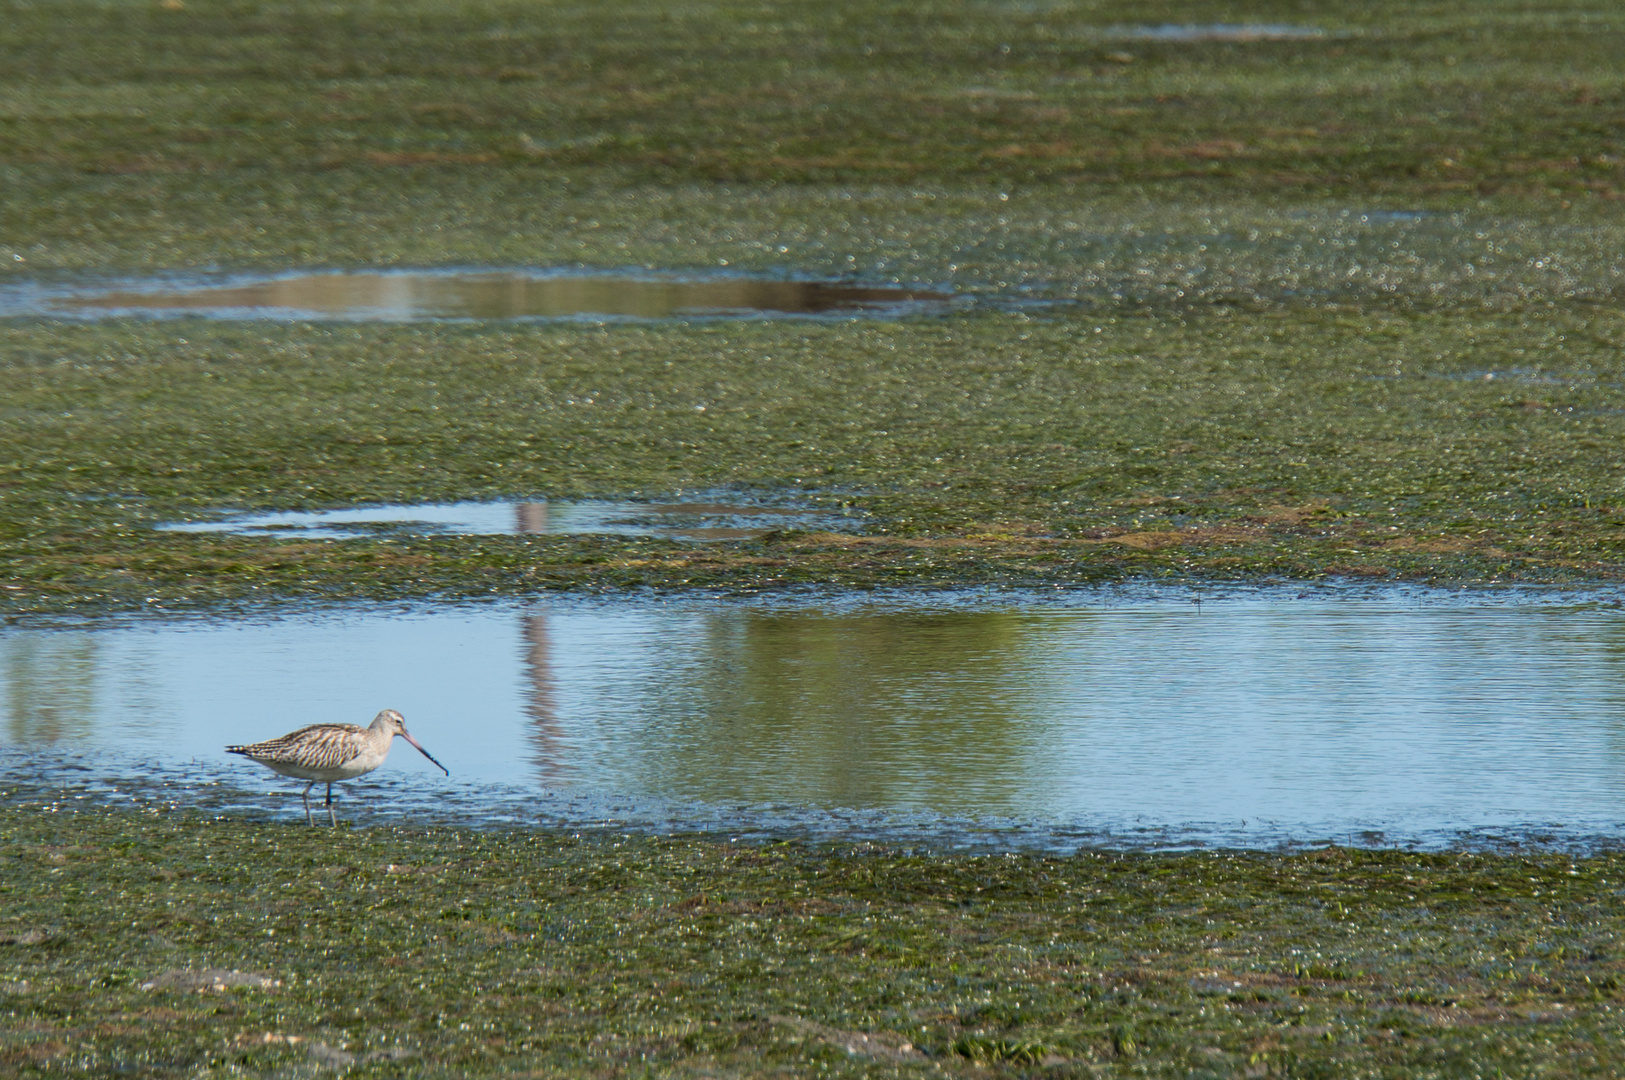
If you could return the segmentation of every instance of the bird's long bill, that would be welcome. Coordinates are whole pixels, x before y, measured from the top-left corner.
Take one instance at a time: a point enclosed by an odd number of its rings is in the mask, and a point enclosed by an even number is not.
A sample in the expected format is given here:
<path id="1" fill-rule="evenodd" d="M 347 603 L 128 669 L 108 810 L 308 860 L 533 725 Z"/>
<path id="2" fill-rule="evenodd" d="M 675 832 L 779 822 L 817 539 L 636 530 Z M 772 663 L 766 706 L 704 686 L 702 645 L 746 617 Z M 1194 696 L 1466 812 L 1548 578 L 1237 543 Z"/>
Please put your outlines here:
<path id="1" fill-rule="evenodd" d="M 449 770 L 437 760 L 410 735 L 403 730 L 398 733 L 404 739 L 444 772 L 449 776 Z"/>

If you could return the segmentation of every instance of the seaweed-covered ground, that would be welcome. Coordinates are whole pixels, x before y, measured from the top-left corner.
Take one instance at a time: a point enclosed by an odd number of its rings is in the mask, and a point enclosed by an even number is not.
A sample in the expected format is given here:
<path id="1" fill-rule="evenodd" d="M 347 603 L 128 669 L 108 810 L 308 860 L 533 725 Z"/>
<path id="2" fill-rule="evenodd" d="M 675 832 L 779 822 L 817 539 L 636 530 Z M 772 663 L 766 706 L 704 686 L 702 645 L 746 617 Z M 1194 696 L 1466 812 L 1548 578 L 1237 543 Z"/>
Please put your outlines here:
<path id="1" fill-rule="evenodd" d="M 1344 575 L 1473 583 L 1617 581 L 1624 541 L 1625 15 L 1594 0 L 1445 2 L 698 2 L 471 0 L 0 0 L 0 292 L 143 274 L 408 266 L 622 268 L 930 283 L 976 298 L 967 311 L 909 319 L 407 325 L 0 318 L 0 614 L 530 594 L 545 589 L 854 587 Z M 1618 1076 L 1619 857 L 1402 853 L 972 856 L 676 838 L 288 827 L 193 813 L 82 812 L 0 802 L 0 1072 L 16 1075 L 491 1075 L 1109 1074 L 1171 1076 Z M 225 510 L 484 498 L 652 498 L 717 493 L 863 511 L 861 534 L 795 533 L 704 546 L 655 539 L 553 536 L 292 541 L 152 530 Z"/>
<path id="2" fill-rule="evenodd" d="M 158 323 L 14 327 L 0 386 L 14 466 L 1 487 L 0 552 L 11 610 L 283 597 L 516 595 L 555 587 L 858 585 L 1092 582 L 1134 575 L 1316 576 L 1339 573 L 1455 580 L 1584 581 L 1617 577 L 1625 520 L 1617 447 L 1625 444 L 1625 320 L 1604 310 L 1526 315 L 1289 312 L 1249 317 L 1218 309 L 1175 319 L 1145 314 L 1042 320 L 999 313 L 929 321 L 576 328 L 242 326 Z M 759 541 L 693 545 L 664 540 L 543 536 L 315 541 L 153 532 L 152 525 L 224 508 L 514 496 L 690 493 L 698 488 L 869 511 L 864 536 L 782 532 Z"/>
<path id="3" fill-rule="evenodd" d="M 1169 577 L 1407 576 L 1454 582 L 1615 580 L 1625 528 L 1621 275 L 1625 25 L 1596 4 L 1063 4 L 536 4 L 418 0 L 399 3 L 0 2 L 0 291 L 137 273 L 406 266 L 634 268 L 926 282 L 978 298 L 972 309 L 934 318 L 684 323 L 383 325 L 0 319 L 0 605 L 11 613 L 362 597 L 512 596 L 541 589 L 1026 584 Z M 681 491 L 867 510 L 863 537 L 789 533 L 741 544 L 540 537 L 303 542 L 152 532 L 150 525 L 232 509 L 506 497 L 669 498 Z"/>
<path id="4" fill-rule="evenodd" d="M 930 854 L 896 849 L 587 833 L 314 828 L 176 812 L 87 811 L 28 798 L 0 808 L 0 1071 L 16 1077 L 309 1075 L 329 1069 L 374 1076 L 808 1076 L 988 1075 L 1212 1077 L 1611 1077 L 1623 1069 L 1621 861 L 1617 854 L 1422 854 L 1329 848 L 1300 854 L 1084 852 L 1070 857 Z"/>

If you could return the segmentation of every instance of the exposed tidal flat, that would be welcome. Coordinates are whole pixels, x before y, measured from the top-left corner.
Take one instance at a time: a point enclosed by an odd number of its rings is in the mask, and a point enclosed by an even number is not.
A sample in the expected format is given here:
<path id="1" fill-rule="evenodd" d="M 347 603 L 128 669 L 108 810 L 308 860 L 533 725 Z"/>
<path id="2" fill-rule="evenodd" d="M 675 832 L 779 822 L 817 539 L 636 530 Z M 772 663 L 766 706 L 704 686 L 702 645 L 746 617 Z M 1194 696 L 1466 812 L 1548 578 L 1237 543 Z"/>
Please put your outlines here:
<path id="1" fill-rule="evenodd" d="M 972 301 L 937 314 L 738 320 L 480 320 L 405 324 L 15 316 L 0 321 L 0 607 L 12 613 L 531 593 L 544 589 L 867 587 L 1338 576 L 1573 583 L 1615 579 L 1625 530 L 1617 453 L 1625 417 L 1621 298 L 1621 34 L 1613 13 L 1586 5 L 1269 6 L 1247 17 L 1216 4 L 647 6 L 147 4 L 7 4 L 0 29 L 0 291 L 159 287 L 179 277 L 385 269 L 719 275 L 930 289 Z M 474 500 L 681 499 L 697 494 L 861 512 L 861 536 L 800 529 L 706 547 L 635 537 L 363 537 L 334 542 L 160 532 L 153 525 L 235 513 Z"/>
<path id="2" fill-rule="evenodd" d="M 1331 848 L 1293 854 L 1083 852 L 1076 855 L 948 854 L 876 845 L 732 842 L 720 837 L 627 835 L 610 830 L 305 829 L 183 810 L 92 811 L 12 786 L 0 810 L 7 869 L 0 881 L 0 1061 L 9 1075 L 294 1076 L 337 1070 L 376 1076 L 872 1075 L 1431 1076 L 1613 1076 L 1620 1070 L 1620 857 L 1616 854 L 1418 853 Z"/>
<path id="3" fill-rule="evenodd" d="M 208 616 L 569 593 L 786 595 L 1318 581 L 1561 586 L 1613 599 L 1624 544 L 1625 21 L 1608 4 L 1098 3 L 292 3 L 0 0 L 0 608 L 14 641 L 67 619 L 181 610 Z M 0 803 L 0 1072 L 22 1075 L 741 1075 L 1608 1076 L 1620 1074 L 1619 856 L 1605 842 L 1545 849 L 968 852 L 937 842 L 595 827 L 478 828 L 354 814 L 369 827 L 307 830 L 205 797 L 131 806 L 74 797 L 9 745 Z M 398 323 L 40 314 L 31 297 L 312 273 L 396 271 L 775 279 L 953 294 L 946 310 L 765 318 L 458 319 Z M 533 531 L 288 537 L 169 528 L 282 513 L 449 503 L 686 503 L 785 508 L 841 527 L 776 527 L 733 538 Z M 1609 613 L 1578 600 L 1597 636 L 1596 731 L 1606 732 Z"/>
<path id="4" fill-rule="evenodd" d="M 4 326 L 3 604 L 10 612 L 211 605 L 282 599 L 516 596 L 553 588 L 716 587 L 747 591 L 798 585 L 1082 584 L 1131 578 L 1406 577 L 1445 582 L 1578 582 L 1616 579 L 1624 533 L 1617 451 L 1625 422 L 1620 313 L 1604 306 L 1503 312 L 1344 311 L 1315 306 L 1249 314 L 1228 309 L 1049 316 L 991 313 L 928 320 L 579 327 L 245 325 L 160 321 Z M 242 511 L 512 498 L 688 498 L 696 494 L 862 513 L 860 535 L 789 529 L 746 541 L 699 546 L 658 538 L 551 535 L 294 540 L 157 530 L 158 525 Z"/>

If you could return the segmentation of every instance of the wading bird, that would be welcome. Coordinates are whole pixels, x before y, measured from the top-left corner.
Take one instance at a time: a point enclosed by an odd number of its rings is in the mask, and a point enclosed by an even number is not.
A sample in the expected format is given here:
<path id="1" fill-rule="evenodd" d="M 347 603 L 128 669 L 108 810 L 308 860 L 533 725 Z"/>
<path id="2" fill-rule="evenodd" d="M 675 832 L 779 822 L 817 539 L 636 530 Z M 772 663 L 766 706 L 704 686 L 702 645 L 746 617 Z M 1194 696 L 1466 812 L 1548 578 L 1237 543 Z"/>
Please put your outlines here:
<path id="1" fill-rule="evenodd" d="M 316 782 L 327 782 L 326 804 L 331 824 L 336 825 L 331 796 L 333 783 L 354 778 L 374 770 L 385 761 L 396 735 L 403 738 L 449 776 L 449 771 L 422 747 L 406 730 L 403 717 L 395 710 L 387 709 L 380 712 L 368 727 L 346 724 L 320 724 L 308 726 L 278 738 L 252 744 L 225 747 L 227 752 L 242 755 L 267 766 L 277 773 L 309 781 L 303 795 L 307 825 L 314 825 L 307 795 Z"/>

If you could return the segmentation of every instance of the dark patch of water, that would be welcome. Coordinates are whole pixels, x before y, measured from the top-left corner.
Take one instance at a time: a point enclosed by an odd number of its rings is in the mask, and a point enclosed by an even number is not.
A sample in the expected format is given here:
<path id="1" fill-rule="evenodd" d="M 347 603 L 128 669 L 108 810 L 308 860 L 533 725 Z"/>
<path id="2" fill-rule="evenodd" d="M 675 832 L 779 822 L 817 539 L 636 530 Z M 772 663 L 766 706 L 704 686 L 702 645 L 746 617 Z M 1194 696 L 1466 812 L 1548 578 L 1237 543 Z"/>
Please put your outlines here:
<path id="1" fill-rule="evenodd" d="M 1544 371 L 1533 369 L 1470 369 L 1465 371 L 1438 373 L 1431 376 L 1455 381 L 1486 382 L 1503 382 L 1536 385 L 1561 386 L 1571 389 L 1590 388 L 1619 388 L 1625 384 L 1601 381 L 1589 373 L 1569 373 Z"/>
<path id="2" fill-rule="evenodd" d="M 955 297 L 936 289 L 830 281 L 646 274 L 568 273 L 515 270 L 308 273 L 234 278 L 174 277 L 154 282 L 125 282 L 115 286 L 20 293 L 0 303 L 0 314 L 42 313 L 92 318 L 125 315 L 199 315 L 235 319 L 384 321 L 612 318 L 655 319 L 690 317 L 808 316 L 853 314 L 894 315 L 942 308 Z"/>
<path id="3" fill-rule="evenodd" d="M 640 503 L 622 502 L 556 502 L 537 500 L 376 506 L 301 512 L 292 511 L 237 515 L 216 520 L 159 525 L 165 531 L 216 532 L 284 538 L 339 539 L 363 537 L 386 531 L 417 535 L 610 534 L 702 541 L 756 539 L 775 529 L 835 529 L 852 525 L 851 516 L 828 511 L 717 502 Z"/>
<path id="4" fill-rule="evenodd" d="M 395 754 L 381 771 L 345 790 L 345 814 L 508 823 L 594 824 L 1058 849 L 1080 846 L 1276 846 L 1328 842 L 1441 847 L 1463 842 L 1595 843 L 1620 832 L 1625 806 L 1625 613 L 1604 604 L 1421 591 L 1359 593 L 1269 591 L 1152 593 L 1113 602 L 1072 595 L 1044 603 L 950 597 L 795 604 L 617 601 L 302 616 L 254 621 L 151 621 L 0 630 L 0 776 L 32 797 L 177 801 L 301 817 L 295 784 L 225 758 L 225 743 L 266 738 L 315 720 L 365 721 L 382 706 L 402 709 L 415 735 L 454 772 L 448 781 L 415 754 Z"/>
<path id="5" fill-rule="evenodd" d="M 1371 222 L 1411 222 L 1425 220 L 1435 215 L 1428 211 L 1416 210 L 1373 210 L 1359 212 L 1345 211 L 1340 215 L 1344 218 L 1364 223 Z"/>
<path id="6" fill-rule="evenodd" d="M 1325 31 L 1319 28 L 1281 24 L 1214 24 L 1198 25 L 1164 24 L 1162 25 L 1116 28 L 1111 36 L 1145 40 L 1176 42 L 1223 41 L 1240 42 L 1316 39 L 1327 36 Z"/>

